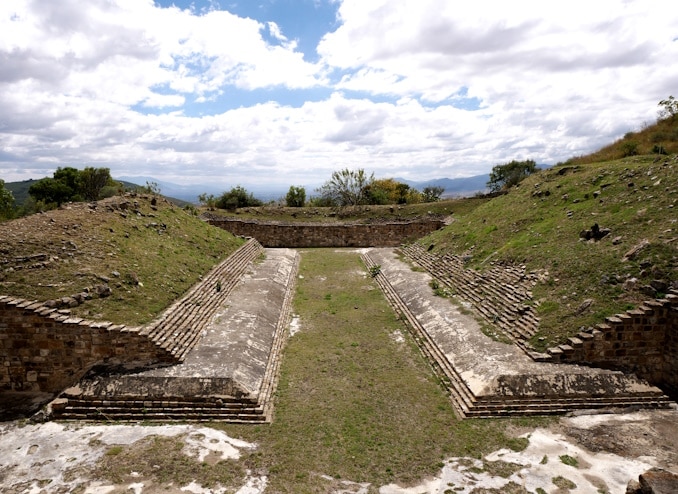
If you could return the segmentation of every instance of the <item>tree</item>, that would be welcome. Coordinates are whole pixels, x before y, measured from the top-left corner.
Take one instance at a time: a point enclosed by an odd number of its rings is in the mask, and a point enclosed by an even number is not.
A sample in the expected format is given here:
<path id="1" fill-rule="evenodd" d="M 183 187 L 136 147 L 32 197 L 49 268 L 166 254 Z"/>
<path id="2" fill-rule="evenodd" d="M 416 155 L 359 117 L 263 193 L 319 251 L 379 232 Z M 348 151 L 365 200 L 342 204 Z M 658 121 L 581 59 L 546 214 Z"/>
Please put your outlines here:
<path id="1" fill-rule="evenodd" d="M 71 192 L 67 200 L 73 201 L 77 201 L 81 200 L 81 172 L 77 169 L 73 167 L 66 167 L 62 168 L 60 167 L 53 173 L 53 178 L 68 187 L 71 191 Z"/>
<path id="2" fill-rule="evenodd" d="M 368 201 L 368 193 L 370 185 L 374 182 L 374 175 L 367 176 L 363 169 L 355 170 L 346 169 L 333 172 L 331 179 L 324 184 L 317 190 L 321 195 L 323 200 L 335 205 L 342 206 L 346 206 L 364 204 Z"/>
<path id="3" fill-rule="evenodd" d="M 306 192 L 304 187 L 289 186 L 290 187 L 286 196 L 286 205 L 289 207 L 304 207 L 306 200 Z"/>
<path id="4" fill-rule="evenodd" d="M 398 193 L 397 188 L 399 183 L 391 178 L 386 179 L 379 179 L 372 182 L 368 188 L 367 192 L 370 204 L 383 205 L 396 203 L 398 198 Z"/>
<path id="5" fill-rule="evenodd" d="M 244 207 L 255 207 L 260 206 L 263 204 L 261 200 L 255 198 L 252 193 L 248 193 L 246 189 L 241 186 L 236 186 L 229 191 L 222 194 L 217 201 L 216 206 L 221 209 L 227 209 L 232 210 Z"/>
<path id="6" fill-rule="evenodd" d="M 536 164 L 534 160 L 518 161 L 514 160 L 503 165 L 498 165 L 494 166 L 490 174 L 490 180 L 486 183 L 492 193 L 507 189 L 518 184 L 528 176 L 536 171 Z"/>
<path id="7" fill-rule="evenodd" d="M 100 199 L 101 193 L 104 187 L 114 185 L 115 181 L 111 177 L 109 168 L 99 168 L 87 167 L 80 172 L 79 183 L 79 190 L 81 194 L 86 200 L 93 201 Z"/>
<path id="8" fill-rule="evenodd" d="M 42 202 L 46 205 L 53 204 L 59 206 L 63 203 L 69 201 L 74 196 L 74 191 L 65 183 L 59 180 L 52 178 L 43 178 L 30 186 L 28 193 L 38 202 Z"/>
<path id="9" fill-rule="evenodd" d="M 54 173 L 52 178 L 44 178 L 29 187 L 29 194 L 38 202 L 42 202 L 46 205 L 54 204 L 58 206 L 67 201 L 100 200 L 105 187 L 116 187 L 120 185 L 112 179 L 108 168 L 98 168 L 88 167 L 81 171 L 71 167 L 59 167 Z"/>
<path id="10" fill-rule="evenodd" d="M 216 208 L 217 202 L 217 198 L 212 194 L 203 193 L 198 196 L 198 198 L 199 202 L 211 210 L 215 208 Z"/>
<path id="11" fill-rule="evenodd" d="M 5 182 L 0 178 L 0 217 L 5 218 L 11 218 L 14 205 L 14 198 L 12 192 L 5 188 Z"/>
<path id="12" fill-rule="evenodd" d="M 674 96 L 670 96 L 666 99 L 660 101 L 658 105 L 662 107 L 659 111 L 659 119 L 675 119 L 678 114 L 678 100 L 673 97 Z"/>
<path id="13" fill-rule="evenodd" d="M 444 187 L 440 186 L 427 186 L 422 190 L 423 198 L 423 202 L 435 202 L 439 201 L 444 191 Z"/>

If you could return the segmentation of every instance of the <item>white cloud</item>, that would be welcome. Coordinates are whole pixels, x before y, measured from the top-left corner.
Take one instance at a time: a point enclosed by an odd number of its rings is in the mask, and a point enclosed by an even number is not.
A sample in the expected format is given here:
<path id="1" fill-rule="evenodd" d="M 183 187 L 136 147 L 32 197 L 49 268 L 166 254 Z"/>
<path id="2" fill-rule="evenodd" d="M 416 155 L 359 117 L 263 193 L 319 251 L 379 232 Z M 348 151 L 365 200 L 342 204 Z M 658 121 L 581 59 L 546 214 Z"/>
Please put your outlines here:
<path id="1" fill-rule="evenodd" d="M 318 44 L 319 63 L 308 63 L 295 40 L 273 19 L 245 19 L 210 5 L 192 10 L 159 7 L 151 0 L 105 0 L 77 1 L 26 0 L 0 3 L 0 176 L 6 181 L 43 176 L 60 165 L 110 166 L 114 175 L 148 175 L 175 181 L 239 183 L 270 182 L 303 184 L 324 182 L 336 168 L 361 167 L 378 175 L 417 179 L 485 173 L 495 164 L 524 157 L 550 163 L 593 150 L 656 116 L 657 102 L 676 90 L 678 49 L 678 12 L 668 0 L 627 1 L 621 0 L 542 2 L 415 0 L 345 0 L 337 3 L 340 25 Z M 309 94 L 308 102 L 291 104 L 283 97 L 287 90 L 297 97 Z M 240 94 L 253 96 L 224 110 L 215 110 Z"/>

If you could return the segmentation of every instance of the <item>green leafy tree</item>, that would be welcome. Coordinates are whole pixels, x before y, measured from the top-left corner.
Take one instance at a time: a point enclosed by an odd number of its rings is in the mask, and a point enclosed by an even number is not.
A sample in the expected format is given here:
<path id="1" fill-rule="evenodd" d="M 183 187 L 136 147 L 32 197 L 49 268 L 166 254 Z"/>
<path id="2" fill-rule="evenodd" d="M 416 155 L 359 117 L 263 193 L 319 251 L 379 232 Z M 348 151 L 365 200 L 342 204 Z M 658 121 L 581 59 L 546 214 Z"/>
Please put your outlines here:
<path id="1" fill-rule="evenodd" d="M 207 207 L 210 209 L 212 209 L 216 208 L 217 202 L 217 198 L 212 194 L 203 193 L 198 196 L 199 203 Z"/>
<path id="2" fill-rule="evenodd" d="M 304 187 L 290 186 L 290 187 L 286 195 L 286 205 L 289 207 L 303 207 L 306 202 L 306 192 Z"/>
<path id="3" fill-rule="evenodd" d="M 53 173 L 53 179 L 59 181 L 70 189 L 71 193 L 68 200 L 73 201 L 78 201 L 82 199 L 81 194 L 81 172 L 77 169 L 73 167 L 60 167 Z"/>
<path id="4" fill-rule="evenodd" d="M 14 198 L 12 192 L 5 188 L 5 182 L 0 178 L 0 218 L 10 218 L 13 216 Z"/>
<path id="5" fill-rule="evenodd" d="M 346 169 L 333 172 L 332 178 L 316 190 L 320 193 L 323 200 L 333 205 L 342 206 L 347 206 L 363 204 L 367 204 L 369 197 L 369 189 L 374 181 L 374 175 L 367 176 L 363 169 L 355 170 Z"/>
<path id="6" fill-rule="evenodd" d="M 505 164 L 494 166 L 490 174 L 490 180 L 486 183 L 491 192 L 497 192 L 502 190 L 506 190 L 518 184 L 527 177 L 537 170 L 535 160 L 518 161 L 514 160 Z"/>
<path id="7" fill-rule="evenodd" d="M 218 208 L 232 210 L 245 207 L 255 207 L 263 205 L 262 201 L 256 198 L 244 188 L 241 186 L 236 186 L 229 191 L 222 194 L 218 199 L 216 205 Z"/>
<path id="8" fill-rule="evenodd" d="M 72 167 L 59 167 L 54 173 L 52 178 L 44 178 L 29 187 L 29 193 L 37 203 L 42 203 L 48 206 L 54 204 L 58 206 L 65 202 L 71 201 L 96 200 L 101 198 L 106 187 L 112 187 L 114 192 L 120 184 L 112 179 L 109 168 L 100 168 L 86 167 L 82 172 Z"/>
<path id="9" fill-rule="evenodd" d="M 658 105 L 662 108 L 658 111 L 660 119 L 675 119 L 678 114 L 678 100 L 673 97 L 674 96 L 669 96 L 668 98 L 660 101 Z"/>
<path id="10" fill-rule="evenodd" d="M 65 183 L 59 180 L 52 178 L 44 178 L 31 185 L 28 192 L 37 202 L 41 202 L 47 205 L 54 205 L 59 206 L 63 203 L 69 201 L 74 195 L 74 190 Z"/>
<path id="11" fill-rule="evenodd" d="M 87 167 L 79 173 L 79 191 L 85 200 L 94 201 L 100 199 L 104 188 L 108 186 L 113 186 L 117 183 L 111 177 L 109 168 L 99 168 Z"/>
<path id="12" fill-rule="evenodd" d="M 445 189 L 441 186 L 428 186 L 423 189 L 422 194 L 422 198 L 424 202 L 435 202 L 439 201 Z"/>

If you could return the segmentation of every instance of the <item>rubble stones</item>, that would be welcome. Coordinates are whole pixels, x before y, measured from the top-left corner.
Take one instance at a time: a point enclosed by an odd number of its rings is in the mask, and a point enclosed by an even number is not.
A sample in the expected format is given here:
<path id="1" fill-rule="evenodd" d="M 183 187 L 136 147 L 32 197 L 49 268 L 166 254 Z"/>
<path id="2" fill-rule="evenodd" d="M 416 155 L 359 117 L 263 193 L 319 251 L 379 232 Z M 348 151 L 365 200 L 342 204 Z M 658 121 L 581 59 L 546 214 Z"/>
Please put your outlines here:
<path id="1" fill-rule="evenodd" d="M 673 494 L 678 492 L 678 476 L 674 473 L 658 468 L 653 468 L 640 475 L 638 480 L 631 480 L 628 485 L 626 490 L 626 494 Z"/>

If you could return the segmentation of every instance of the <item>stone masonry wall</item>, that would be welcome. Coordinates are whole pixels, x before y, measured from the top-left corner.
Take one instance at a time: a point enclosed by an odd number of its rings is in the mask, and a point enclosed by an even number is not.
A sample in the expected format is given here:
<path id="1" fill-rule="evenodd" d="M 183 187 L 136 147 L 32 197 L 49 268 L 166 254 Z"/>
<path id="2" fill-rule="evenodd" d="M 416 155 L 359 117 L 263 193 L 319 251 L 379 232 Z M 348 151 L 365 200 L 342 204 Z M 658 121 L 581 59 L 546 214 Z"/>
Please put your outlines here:
<path id="1" fill-rule="evenodd" d="M 208 218 L 207 220 L 211 225 L 219 227 L 237 235 L 256 238 L 264 247 L 278 248 L 283 247 L 290 248 L 313 247 L 371 247 L 375 246 L 388 247 L 397 246 L 406 241 L 422 237 L 444 226 L 444 222 L 437 219 L 417 220 L 409 222 L 399 222 L 360 224 L 274 223 L 221 218 Z"/>
<path id="2" fill-rule="evenodd" d="M 454 291 L 459 298 L 471 304 L 484 319 L 498 328 L 535 360 L 589 365 L 598 367 L 628 371 L 678 397 L 678 293 L 669 293 L 665 299 L 651 300 L 645 302 L 638 308 L 606 318 L 604 322 L 580 332 L 576 337 L 572 337 L 565 343 L 549 349 L 546 354 L 533 351 L 528 341 L 538 328 L 539 321 L 531 304 L 531 287 L 536 281 L 522 269 L 496 265 L 483 274 L 465 268 L 460 256 L 447 255 L 442 257 L 426 252 L 419 243 L 401 247 L 405 255 L 425 268 L 431 275 Z"/>
<path id="3" fill-rule="evenodd" d="M 198 340 L 203 329 L 219 306 L 228 296 L 252 261 L 263 252 L 262 245 L 251 239 L 209 272 L 183 296 L 153 321 L 144 327 L 129 327 L 108 322 L 94 322 L 72 317 L 68 311 L 48 307 L 41 302 L 29 301 L 0 295 L 0 391 L 26 391 L 56 393 L 75 383 L 94 366 L 113 367 L 117 370 L 143 368 L 179 363 Z"/>
<path id="4" fill-rule="evenodd" d="M 42 303 L 32 302 L 0 295 L 0 390 L 57 392 L 77 381 L 91 367 L 98 364 L 123 365 L 133 368 L 153 364 L 172 363 L 175 357 L 140 334 L 140 329 L 106 323 L 99 323 L 71 317 L 67 312 L 45 307 Z"/>
<path id="5" fill-rule="evenodd" d="M 678 295 L 671 293 L 664 299 L 646 301 L 638 308 L 606 318 L 604 322 L 580 332 L 576 337 L 569 338 L 567 343 L 547 350 L 555 362 L 582 363 L 599 367 L 621 369 L 633 372 L 652 383 L 674 393 L 678 390 Z"/>

